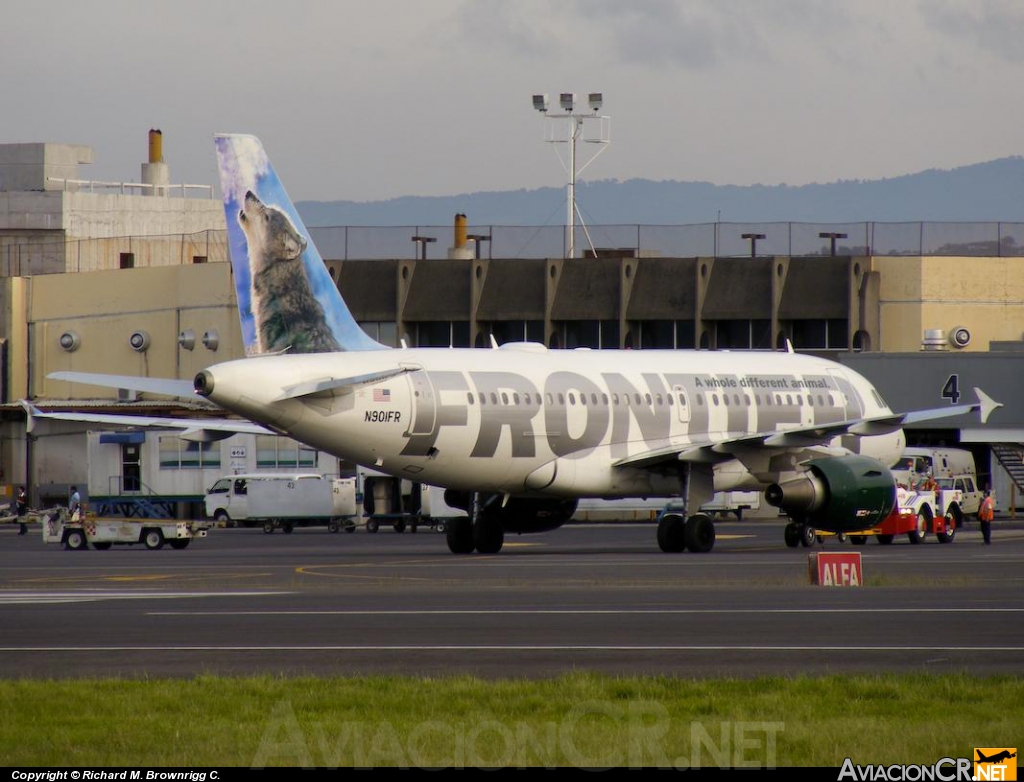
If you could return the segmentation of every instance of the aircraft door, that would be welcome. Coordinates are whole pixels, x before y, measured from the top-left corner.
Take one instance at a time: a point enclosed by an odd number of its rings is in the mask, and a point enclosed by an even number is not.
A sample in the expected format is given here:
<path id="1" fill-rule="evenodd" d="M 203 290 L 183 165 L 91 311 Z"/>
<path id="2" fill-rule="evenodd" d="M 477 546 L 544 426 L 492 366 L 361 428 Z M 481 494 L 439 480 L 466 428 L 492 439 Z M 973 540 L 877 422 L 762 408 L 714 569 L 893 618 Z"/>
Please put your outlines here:
<path id="1" fill-rule="evenodd" d="M 690 401 L 686 389 L 681 385 L 677 384 L 672 387 L 672 392 L 675 398 L 676 415 L 678 422 L 688 424 L 691 418 L 690 405 Z"/>
<path id="2" fill-rule="evenodd" d="M 858 392 L 841 371 L 829 369 L 829 374 L 838 388 L 839 402 L 843 409 L 847 420 L 860 419 L 864 414 L 864 405 Z"/>
<path id="3" fill-rule="evenodd" d="M 418 367 L 409 367 L 412 371 L 407 372 L 406 376 L 410 382 L 411 417 L 407 435 L 429 434 L 434 431 L 437 414 L 437 404 L 436 393 L 428 375 L 422 368 Z"/>

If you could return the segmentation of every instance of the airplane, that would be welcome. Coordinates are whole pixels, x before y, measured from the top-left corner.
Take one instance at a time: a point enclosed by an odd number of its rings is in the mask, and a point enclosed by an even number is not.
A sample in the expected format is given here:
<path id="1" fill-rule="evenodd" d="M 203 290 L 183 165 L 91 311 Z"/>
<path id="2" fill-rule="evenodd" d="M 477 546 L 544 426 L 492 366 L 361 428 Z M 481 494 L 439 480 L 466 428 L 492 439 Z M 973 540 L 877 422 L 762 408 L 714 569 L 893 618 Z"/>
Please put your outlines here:
<path id="1" fill-rule="evenodd" d="M 516 342 L 480 349 L 387 347 L 374 341 L 357 325 L 278 177 L 258 137 L 219 133 L 215 138 L 245 356 L 200 370 L 193 381 L 125 378 L 78 372 L 54 372 L 49 378 L 201 398 L 246 420 L 238 426 L 283 434 L 328 453 L 387 474 L 445 488 L 446 503 L 468 513 L 445 529 L 452 553 L 499 553 L 506 535 L 550 531 L 568 521 L 579 498 L 665 497 L 683 509 L 661 514 L 656 541 L 664 552 L 710 552 L 717 537 L 712 519 L 696 510 L 718 491 L 758 489 L 793 520 L 786 526 L 787 543 L 813 541 L 816 529 L 838 533 L 868 529 L 888 516 L 895 502 L 895 484 L 890 469 L 905 448 L 902 425 L 978 411 L 983 421 L 1000 405 L 977 388 L 978 403 L 894 414 L 865 377 L 832 361 L 788 351 L 623 350 L 551 349 L 538 343 Z M 231 419 L 212 422 L 159 420 L 162 427 L 177 426 L 193 439 L 214 439 L 231 434 Z M 37 416 L 83 420 L 86 414 L 32 412 Z"/>
<path id="2" fill-rule="evenodd" d="M 978 757 L 976 762 L 983 763 L 998 763 L 1004 760 L 1016 757 L 1016 752 L 1011 753 L 1007 750 L 1004 750 L 990 757 L 985 756 L 980 750 L 977 750 Z"/>

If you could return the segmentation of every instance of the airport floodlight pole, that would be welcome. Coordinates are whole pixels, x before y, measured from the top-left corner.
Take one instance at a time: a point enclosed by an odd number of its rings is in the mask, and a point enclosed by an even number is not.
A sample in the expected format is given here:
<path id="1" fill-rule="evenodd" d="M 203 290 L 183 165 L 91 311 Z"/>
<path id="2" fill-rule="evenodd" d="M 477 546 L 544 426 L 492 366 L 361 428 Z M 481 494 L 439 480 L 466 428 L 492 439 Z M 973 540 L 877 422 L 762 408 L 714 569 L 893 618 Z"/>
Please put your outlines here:
<path id="1" fill-rule="evenodd" d="M 420 255 L 420 260 L 426 260 L 427 254 L 427 244 L 437 241 L 436 237 L 432 237 L 419 235 L 414 235 L 411 240 L 415 243 L 419 243 L 421 248 Z"/>
<path id="2" fill-rule="evenodd" d="M 473 241 L 475 245 L 475 257 L 478 261 L 481 257 L 480 252 L 480 244 L 484 242 L 491 242 L 491 236 L 487 234 L 467 234 L 467 239 Z"/>
<path id="3" fill-rule="evenodd" d="M 756 244 L 757 240 L 766 238 L 766 234 L 756 233 L 743 233 L 740 237 L 751 241 L 751 257 L 756 257 Z"/>
<path id="4" fill-rule="evenodd" d="M 587 93 L 588 114 L 578 108 L 575 93 L 559 93 L 560 113 L 550 113 L 549 94 L 533 94 L 533 107 L 548 120 L 567 120 L 567 135 L 559 137 L 553 125 L 546 128 L 545 141 L 556 144 L 566 143 L 568 148 L 568 161 L 561 161 L 569 179 L 567 189 L 567 209 L 565 258 L 575 257 L 575 225 L 578 218 L 593 252 L 594 248 L 576 202 L 576 177 L 610 144 L 610 117 L 599 114 L 603 104 L 603 93 Z M 576 144 L 582 138 L 583 142 L 600 145 L 596 152 L 581 166 L 577 167 Z M 597 126 L 594 135 L 585 134 L 587 122 Z"/>
<path id="5" fill-rule="evenodd" d="M 819 232 L 819 238 L 825 238 L 830 239 L 830 256 L 836 256 L 836 239 L 845 239 L 848 237 L 848 233 L 826 232 Z"/>

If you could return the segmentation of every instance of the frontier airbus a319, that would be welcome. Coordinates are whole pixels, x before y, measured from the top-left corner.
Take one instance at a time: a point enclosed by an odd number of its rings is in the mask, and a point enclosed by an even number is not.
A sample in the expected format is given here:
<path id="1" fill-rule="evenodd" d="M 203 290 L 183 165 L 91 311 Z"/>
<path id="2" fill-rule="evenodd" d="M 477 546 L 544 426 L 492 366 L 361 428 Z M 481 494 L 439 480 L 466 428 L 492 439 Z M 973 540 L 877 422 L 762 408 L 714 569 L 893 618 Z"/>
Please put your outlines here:
<path id="1" fill-rule="evenodd" d="M 786 532 L 791 541 L 814 529 L 845 533 L 869 528 L 891 512 L 896 489 L 889 469 L 905 447 L 903 424 L 980 410 L 983 421 L 998 404 L 976 388 L 977 404 L 900 414 L 892 412 L 866 378 L 837 363 L 791 352 L 660 350 L 554 350 L 534 343 L 514 343 L 483 349 L 385 347 L 369 338 L 356 324 L 257 138 L 247 135 L 217 135 L 216 144 L 237 298 L 247 357 L 209 366 L 192 383 L 65 372 L 51 374 L 56 379 L 179 395 L 197 394 L 252 422 L 120 421 L 189 429 L 192 436 L 213 439 L 239 431 L 273 431 L 384 473 L 446 488 L 446 502 L 467 511 L 467 517 L 447 527 L 447 544 L 453 553 L 498 553 L 507 534 L 545 532 L 570 519 L 578 498 L 666 497 L 681 501 L 682 511 L 663 513 L 657 531 L 657 543 L 665 552 L 710 552 L 716 539 L 713 520 L 695 510 L 717 491 L 758 488 L 793 520 Z"/>

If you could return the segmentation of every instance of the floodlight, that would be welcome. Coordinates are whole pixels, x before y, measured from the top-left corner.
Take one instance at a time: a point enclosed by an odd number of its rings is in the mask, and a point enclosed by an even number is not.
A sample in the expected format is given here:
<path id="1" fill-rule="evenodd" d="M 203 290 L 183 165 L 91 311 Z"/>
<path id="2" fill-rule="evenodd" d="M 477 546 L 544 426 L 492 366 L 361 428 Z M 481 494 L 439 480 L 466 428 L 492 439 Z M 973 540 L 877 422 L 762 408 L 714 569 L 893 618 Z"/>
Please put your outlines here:
<path id="1" fill-rule="evenodd" d="M 547 112 L 549 105 L 549 98 L 548 94 L 533 94 L 533 106 L 535 110 L 542 112 Z"/>
<path id="2" fill-rule="evenodd" d="M 588 93 L 588 102 L 591 110 L 596 113 L 602 108 L 603 102 L 603 97 L 602 93 Z"/>
<path id="3" fill-rule="evenodd" d="M 573 111 L 575 96 L 573 93 L 560 93 L 560 105 L 563 110 L 567 112 L 571 112 Z"/>

